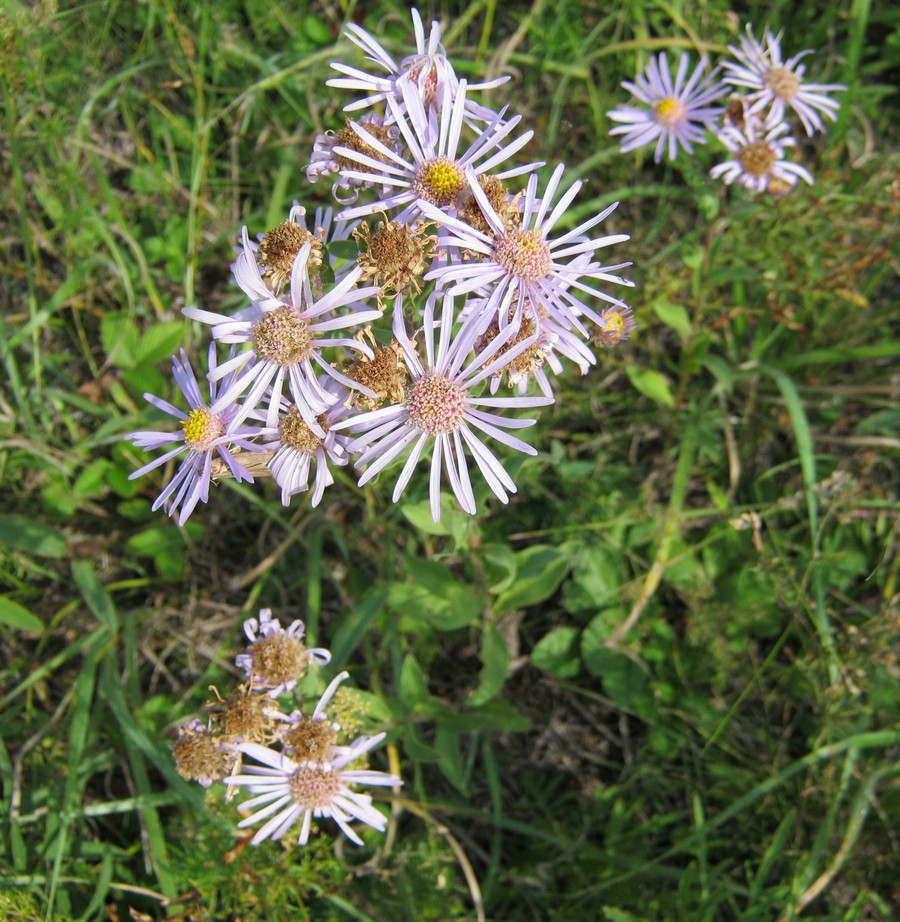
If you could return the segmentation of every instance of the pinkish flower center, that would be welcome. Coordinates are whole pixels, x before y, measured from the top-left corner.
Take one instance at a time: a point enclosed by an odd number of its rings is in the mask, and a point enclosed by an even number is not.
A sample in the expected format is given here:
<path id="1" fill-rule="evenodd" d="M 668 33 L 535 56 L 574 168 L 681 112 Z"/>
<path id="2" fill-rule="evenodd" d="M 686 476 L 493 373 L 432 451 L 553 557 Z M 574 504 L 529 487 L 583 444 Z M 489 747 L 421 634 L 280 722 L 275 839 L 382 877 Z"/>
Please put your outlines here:
<path id="1" fill-rule="evenodd" d="M 187 418 L 181 421 L 181 426 L 184 433 L 185 441 L 189 448 L 195 451 L 207 451 L 217 439 L 225 433 L 225 426 L 219 416 L 212 414 L 207 408 L 196 408 L 191 411 Z"/>
<path id="2" fill-rule="evenodd" d="M 776 96 L 784 100 L 790 100 L 796 97 L 800 90 L 800 80 L 797 75 L 784 66 L 776 66 L 767 71 L 763 78 L 764 86 Z"/>
<path id="3" fill-rule="evenodd" d="M 549 246 L 540 230 L 532 229 L 515 228 L 506 234 L 499 237 L 494 250 L 494 257 L 497 263 L 511 274 L 526 281 L 536 282 L 547 277 L 552 270 L 552 260 Z"/>
<path id="4" fill-rule="evenodd" d="M 445 157 L 436 157 L 424 162 L 417 168 L 412 185 L 412 189 L 418 197 L 427 201 L 438 207 L 445 207 L 453 202 L 466 185 L 465 175 L 458 163 Z"/>
<path id="5" fill-rule="evenodd" d="M 329 809 L 333 804 L 335 798 L 339 791 L 339 780 L 336 772 L 323 767 L 307 766 L 300 766 L 293 772 L 288 780 L 289 789 L 296 804 L 306 810 L 320 810 Z"/>
<path id="6" fill-rule="evenodd" d="M 463 390 L 443 376 L 432 373 L 425 376 L 410 387 L 406 401 L 409 415 L 409 421 L 418 428 L 432 435 L 451 433 L 459 428 L 464 418 L 465 399 Z"/>
<path id="7" fill-rule="evenodd" d="M 776 159 L 776 155 L 769 145 L 761 141 L 754 141 L 747 145 L 738 155 L 738 160 L 745 172 L 757 177 L 762 177 L 768 175 Z"/>
<path id="8" fill-rule="evenodd" d="M 253 331 L 257 355 L 262 359 L 284 367 L 289 367 L 297 364 L 308 356 L 313 337 L 309 325 L 295 308 L 284 305 L 269 312 L 255 324 Z"/>
<path id="9" fill-rule="evenodd" d="M 686 112 L 685 107 L 681 101 L 674 97 L 668 97 L 661 100 L 653 107 L 654 117 L 657 123 L 666 127 L 671 127 L 676 125 L 684 120 Z"/>

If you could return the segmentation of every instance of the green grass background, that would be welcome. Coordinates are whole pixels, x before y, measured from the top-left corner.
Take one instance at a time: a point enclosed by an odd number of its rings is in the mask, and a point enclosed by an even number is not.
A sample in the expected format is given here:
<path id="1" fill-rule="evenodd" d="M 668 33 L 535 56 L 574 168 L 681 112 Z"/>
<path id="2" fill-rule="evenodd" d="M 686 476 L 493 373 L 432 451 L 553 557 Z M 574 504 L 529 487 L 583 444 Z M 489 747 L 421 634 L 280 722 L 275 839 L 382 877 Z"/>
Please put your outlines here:
<path id="1" fill-rule="evenodd" d="M 0 20 L 2 324 L 0 415 L 0 772 L 0 917 L 6 919 L 597 920 L 889 920 L 900 905 L 898 474 L 900 379 L 896 268 L 900 11 L 864 0 L 728 5 L 725 0 L 608 4 L 578 0 L 428 4 L 460 74 L 514 74 L 488 101 L 523 114 L 536 139 L 524 153 L 586 180 L 568 226 L 618 200 L 606 232 L 631 234 L 614 259 L 634 259 L 636 335 L 583 378 L 567 375 L 534 434 L 538 457 L 511 461 L 520 491 L 506 508 L 481 491 L 476 520 L 447 507 L 440 528 L 429 524 L 426 483 L 414 483 L 400 506 L 390 504 L 391 477 L 362 492 L 345 472 L 318 509 L 280 506 L 277 491 L 221 483 L 183 531 L 149 508 L 160 480 L 127 481 L 146 456 L 121 439 L 150 420 L 141 393 L 169 394 L 168 358 L 179 345 L 198 352 L 205 335 L 180 317 L 182 305 L 237 309 L 227 267 L 241 223 L 260 233 L 281 220 L 295 198 L 310 207 L 328 200 L 327 182 L 309 187 L 303 173 L 315 134 L 340 124 L 344 97 L 324 86 L 330 60 L 360 60 L 338 34 L 346 19 L 366 25 L 400 58 L 412 37 L 407 8 L 400 3 L 134 2 L 5 4 Z M 233 687 L 241 621 L 264 605 L 295 618 L 349 670 L 392 740 L 374 765 L 398 767 L 407 782 L 386 837 L 368 831 L 364 850 L 335 842 L 328 827 L 305 849 L 248 845 L 234 807 L 177 777 L 168 747 L 177 723 L 202 711 L 212 686 Z M 657 168 L 644 152 L 620 155 L 605 111 L 627 100 L 620 85 L 661 48 L 722 52 L 747 22 L 783 31 L 787 53 L 813 48 L 812 79 L 848 84 L 837 126 L 799 148 L 817 183 L 776 201 L 727 190 L 706 178 L 717 148 Z"/>

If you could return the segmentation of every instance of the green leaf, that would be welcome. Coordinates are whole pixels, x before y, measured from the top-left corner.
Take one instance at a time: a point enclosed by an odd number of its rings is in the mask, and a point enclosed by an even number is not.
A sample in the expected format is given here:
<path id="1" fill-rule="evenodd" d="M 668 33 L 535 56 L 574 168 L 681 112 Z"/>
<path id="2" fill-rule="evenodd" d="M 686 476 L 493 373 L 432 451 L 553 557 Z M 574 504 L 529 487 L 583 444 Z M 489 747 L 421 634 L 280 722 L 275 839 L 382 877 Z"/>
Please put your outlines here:
<path id="1" fill-rule="evenodd" d="M 439 536 L 444 536 L 450 533 L 448 526 L 442 515 L 441 521 L 434 523 L 431 513 L 429 499 L 416 503 L 405 503 L 400 508 L 401 513 L 413 526 L 427 534 Z"/>
<path id="2" fill-rule="evenodd" d="M 30 611 L 18 603 L 4 595 L 0 597 L 0 624 L 4 624 L 17 629 L 35 632 L 42 632 L 44 628 L 43 622 Z"/>
<path id="3" fill-rule="evenodd" d="M 492 593 L 500 593 L 508 589 L 514 582 L 517 571 L 517 566 L 515 554 L 508 544 L 484 544 L 479 549 L 485 568 L 485 577 L 488 582 L 488 587 Z"/>
<path id="4" fill-rule="evenodd" d="M 582 655 L 587 670 L 593 675 L 601 678 L 605 692 L 611 700 L 625 707 L 631 708 L 646 685 L 647 677 L 641 666 L 626 654 L 609 649 L 597 642 L 596 636 L 589 636 L 586 642 L 582 640 Z"/>
<path id="5" fill-rule="evenodd" d="M 75 582 L 89 607 L 102 625 L 113 630 L 117 629 L 118 623 L 113 602 L 97 576 L 90 561 L 74 561 L 71 568 Z"/>
<path id="6" fill-rule="evenodd" d="M 73 493 L 82 498 L 96 496 L 103 492 L 107 486 L 108 475 L 113 466 L 111 462 L 103 458 L 98 458 L 82 470 L 72 487 Z"/>
<path id="7" fill-rule="evenodd" d="M 140 334 L 132 318 L 127 313 L 110 313 L 103 317 L 100 325 L 101 343 L 108 356 L 110 362 L 120 368 L 133 368 L 137 363 L 137 357 L 140 346 Z"/>
<path id="8" fill-rule="evenodd" d="M 533 650 L 531 656 L 532 663 L 539 669 L 565 677 L 574 677 L 579 673 L 581 664 L 578 649 L 579 630 L 574 627 L 567 626 L 557 628 L 552 630 L 538 641 Z"/>
<path id="9" fill-rule="evenodd" d="M 348 261 L 355 261 L 359 255 L 359 249 L 354 239 L 346 240 L 333 241 L 328 244 L 327 249 L 329 254 L 338 259 Z"/>
<path id="10" fill-rule="evenodd" d="M 510 658 L 505 638 L 493 623 L 487 623 L 482 634 L 482 644 L 481 657 L 483 665 L 480 674 L 479 685 L 472 697 L 470 703 L 474 706 L 482 705 L 494 697 L 501 689 L 508 673 Z"/>
<path id="11" fill-rule="evenodd" d="M 404 703 L 414 709 L 428 703 L 430 697 L 422 670 L 417 661 L 411 654 L 407 654 L 404 658 L 401 669 L 400 682 L 400 696 Z"/>
<path id="12" fill-rule="evenodd" d="M 681 340 L 685 341 L 691 334 L 691 321 L 687 310 L 682 306 L 667 302 L 660 302 L 653 305 L 653 310 L 662 322 L 676 332 Z"/>
<path id="13" fill-rule="evenodd" d="M 140 336 L 136 353 L 136 365 L 154 365 L 171 358 L 183 340 L 185 333 L 184 322 L 175 320 L 161 323 L 149 328 Z"/>
<path id="14" fill-rule="evenodd" d="M 65 538 L 60 532 L 53 528 L 23 517 L 14 515 L 0 515 L 0 542 L 12 547 L 37 556 L 53 558 L 61 558 L 67 554 L 67 546 Z"/>
<path id="15" fill-rule="evenodd" d="M 432 706 L 429 710 L 437 726 L 456 733 L 489 731 L 512 732 L 524 732 L 531 728 L 530 722 L 513 707 L 510 702 L 501 697 L 495 697 L 484 704 L 463 712 L 456 712 L 446 706 L 439 708 Z"/>
<path id="16" fill-rule="evenodd" d="M 459 734 L 438 726 L 435 738 L 435 748 L 439 755 L 438 766 L 449 782 L 462 794 L 467 795 L 468 779 L 464 761 L 462 755 Z"/>
<path id="17" fill-rule="evenodd" d="M 516 555 L 516 566 L 518 577 L 512 586 L 497 597 L 494 606 L 495 613 L 499 615 L 516 608 L 523 608 L 544 600 L 551 596 L 558 588 L 571 564 L 571 545 L 566 545 L 556 548 L 549 545 L 536 545 L 521 552 Z"/>
<path id="18" fill-rule="evenodd" d="M 670 407 L 674 406 L 674 397 L 671 392 L 667 379 L 660 373 L 654 370 L 637 368 L 636 366 L 630 365 L 625 368 L 629 379 L 634 387 L 645 396 L 665 406 Z"/>
<path id="19" fill-rule="evenodd" d="M 586 663 L 588 657 L 593 655 L 595 651 L 604 649 L 605 642 L 608 638 L 622 622 L 625 617 L 621 607 L 616 606 L 604 610 L 597 614 L 584 629 L 581 638 L 581 654 Z"/>
<path id="20" fill-rule="evenodd" d="M 407 562 L 407 569 L 414 582 L 389 584 L 388 605 L 403 617 L 426 621 L 439 630 L 454 630 L 469 624 L 481 614 L 483 607 L 482 599 L 474 588 L 456 577 L 439 561 L 414 559 Z"/>

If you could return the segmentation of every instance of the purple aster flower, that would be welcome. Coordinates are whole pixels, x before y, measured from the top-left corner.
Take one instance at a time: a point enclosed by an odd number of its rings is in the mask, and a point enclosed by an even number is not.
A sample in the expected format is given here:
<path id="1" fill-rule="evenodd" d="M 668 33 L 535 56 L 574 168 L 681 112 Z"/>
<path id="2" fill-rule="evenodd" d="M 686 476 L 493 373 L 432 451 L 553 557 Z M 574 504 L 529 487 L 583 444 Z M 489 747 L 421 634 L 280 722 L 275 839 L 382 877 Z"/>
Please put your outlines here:
<path id="1" fill-rule="evenodd" d="M 259 618 L 250 618 L 243 623 L 244 631 L 250 643 L 245 653 L 236 656 L 235 665 L 244 671 L 252 689 L 256 691 L 265 691 L 272 699 L 292 690 L 311 662 L 316 665 L 327 665 L 331 659 L 331 653 L 325 648 L 307 648 L 302 641 L 305 630 L 304 622 L 295 619 L 285 631 L 278 619 L 272 617 L 271 609 L 260 609 Z"/>
<path id="2" fill-rule="evenodd" d="M 172 479 L 152 505 L 154 511 L 164 505 L 169 516 L 178 515 L 177 523 L 183 525 L 199 502 L 207 503 L 214 455 L 219 456 L 237 482 L 254 480 L 252 476 L 234 457 L 231 450 L 260 451 L 260 447 L 246 440 L 259 432 L 258 427 L 238 428 L 239 407 L 228 392 L 234 373 L 226 373 L 220 388 L 215 381 L 209 383 L 210 400 L 204 400 L 186 353 L 183 349 L 172 359 L 174 379 L 191 409 L 188 413 L 151 394 L 143 395 L 148 402 L 179 420 L 180 430 L 176 432 L 138 431 L 126 435 L 137 447 L 153 449 L 175 445 L 163 455 L 131 474 L 128 479 L 138 478 L 182 454 L 187 454 Z M 217 372 L 215 343 L 209 347 L 208 364 L 211 375 Z"/>
<path id="3" fill-rule="evenodd" d="M 240 751 L 263 764 L 246 766 L 243 774 L 229 776 L 228 783 L 244 787 L 257 796 L 241 805 L 245 811 L 259 810 L 239 823 L 239 829 L 267 820 L 252 838 L 254 846 L 267 839 L 279 840 L 302 818 L 298 844 L 303 845 L 308 841 L 313 817 L 332 817 L 349 840 L 358 845 L 364 844 L 349 824 L 354 818 L 382 832 L 386 827 L 386 818 L 372 806 L 372 796 L 351 790 L 351 786 L 362 785 L 399 787 L 404 783 L 400 778 L 383 772 L 368 770 L 346 770 L 346 766 L 359 759 L 384 740 L 385 733 L 359 737 L 349 745 L 336 745 L 337 724 L 328 721 L 324 711 L 340 685 L 350 675 L 345 670 L 332 680 L 309 718 L 295 710 L 287 719 L 289 726 L 280 733 L 285 753 L 253 743 L 239 744 Z"/>
<path id="4" fill-rule="evenodd" d="M 347 445 L 351 437 L 331 429 L 332 424 L 349 413 L 345 402 L 337 401 L 316 420 L 325 434 L 322 438 L 311 431 L 297 405 L 282 399 L 277 428 L 260 430 L 260 445 L 267 450 L 274 450 L 274 454 L 268 463 L 268 469 L 281 489 L 281 502 L 288 507 L 291 497 L 309 489 L 310 476 L 315 468 L 314 486 L 310 506 L 317 507 L 326 488 L 335 482 L 328 465 L 343 466 L 348 462 Z"/>
<path id="5" fill-rule="evenodd" d="M 679 145 L 689 154 L 693 154 L 693 143 L 705 143 L 705 130 L 714 123 L 723 110 L 722 105 L 712 105 L 723 96 L 726 87 L 715 79 L 718 69 L 704 76 L 708 68 L 707 57 L 702 58 L 691 76 L 687 78 L 690 60 L 687 53 L 681 53 L 674 83 L 671 76 L 666 53 L 652 56 L 644 73 L 637 76 L 634 83 L 627 81 L 621 84 L 649 109 L 627 106 L 612 110 L 607 115 L 614 121 L 626 123 L 611 130 L 611 135 L 622 135 L 621 151 L 625 152 L 657 141 L 653 160 L 660 162 L 667 147 L 669 160 L 675 160 Z"/>
<path id="6" fill-rule="evenodd" d="M 804 167 L 785 158 L 786 149 L 796 145 L 795 139 L 787 134 L 790 129 L 787 123 L 776 119 L 774 109 L 764 123 L 753 114 L 746 118 L 743 130 L 733 125 L 726 126 L 718 132 L 718 137 L 728 150 L 734 154 L 733 158 L 712 168 L 709 175 L 713 178 L 722 178 L 727 185 L 735 182 L 753 191 L 770 191 L 776 194 L 781 194 L 794 187 L 798 179 L 802 179 L 809 184 L 813 185 L 813 177 Z"/>
<path id="7" fill-rule="evenodd" d="M 402 402 L 340 421 L 335 427 L 364 431 L 347 446 L 351 452 L 362 452 L 355 466 L 368 466 L 358 483 L 364 485 L 411 446 L 392 497 L 395 503 L 402 495 L 427 445 L 431 443 L 430 497 L 433 520 L 440 520 L 441 471 L 446 470 L 454 494 L 465 511 L 476 514 L 475 500 L 468 471 L 467 449 L 496 496 L 505 503 L 516 488 L 511 478 L 481 437 L 487 436 L 515 450 L 534 456 L 536 449 L 502 430 L 533 426 L 535 419 L 506 419 L 486 409 L 545 406 L 553 402 L 550 396 L 477 397 L 472 389 L 502 369 L 536 341 L 535 335 L 501 354 L 502 347 L 517 334 L 519 324 L 514 321 L 479 350 L 476 345 L 485 332 L 491 317 L 475 313 L 465 320 L 454 337 L 453 296 L 445 295 L 440 323 L 433 318 L 436 295 L 427 301 L 423 326 L 426 360 L 423 364 L 405 330 L 401 296 L 396 299 L 393 320 L 394 337 L 402 349 L 411 380 Z M 465 364 L 474 349 L 475 355 Z"/>
<path id="8" fill-rule="evenodd" d="M 765 46 L 752 35 L 752 26 L 747 25 L 747 35 L 740 38 L 740 47 L 729 46 L 729 50 L 737 61 L 722 63 L 726 72 L 725 81 L 735 86 L 749 88 L 753 112 L 771 106 L 770 112 L 775 122 L 783 120 L 786 105 L 796 112 L 808 136 L 825 128 L 822 116 L 834 121 L 841 104 L 829 97 L 828 93 L 845 90 L 846 86 L 838 84 L 820 84 L 804 83 L 805 65 L 798 62 L 813 51 L 809 48 L 783 62 L 780 39 L 767 29 L 765 33 Z"/>
<path id="9" fill-rule="evenodd" d="M 529 131 L 504 146 L 503 142 L 521 121 L 521 115 L 502 123 L 503 110 L 488 123 L 468 148 L 459 152 L 464 117 L 467 86 L 462 80 L 455 94 L 445 94 L 441 110 L 426 112 L 420 98 L 409 83 L 400 86 L 405 109 L 392 96 L 387 100 L 390 112 L 409 151 L 409 161 L 403 158 L 357 124 L 353 126 L 357 134 L 385 160 L 378 160 L 359 151 L 348 148 L 336 148 L 335 153 L 361 164 L 363 170 L 342 170 L 341 175 L 353 179 L 370 181 L 395 189 L 394 193 L 370 204 L 345 209 L 337 217 L 349 220 L 376 212 L 402 207 L 403 211 L 392 219 L 401 222 L 416 214 L 419 201 L 427 201 L 440 209 L 455 208 L 458 197 L 466 190 L 466 171 L 478 175 L 491 172 L 514 155 L 531 139 L 533 132 Z M 494 174 L 501 179 L 532 171 L 542 163 L 531 163 L 507 168 Z"/>
<path id="10" fill-rule="evenodd" d="M 289 296 L 286 300 L 272 297 L 255 302 L 256 312 L 251 316 L 232 317 L 194 308 L 184 308 L 183 313 L 189 317 L 211 325 L 216 341 L 251 344 L 252 351 L 239 354 L 211 373 L 211 381 L 227 375 L 233 376 L 223 396 L 233 400 L 247 391 L 247 395 L 235 418 L 239 423 L 267 398 L 266 426 L 272 430 L 277 426 L 279 408 L 285 380 L 307 426 L 319 437 L 326 435 L 316 419 L 338 398 L 320 385 L 314 364 L 344 387 L 361 389 L 360 385 L 340 373 L 320 354 L 324 348 L 339 346 L 359 351 L 371 357 L 371 350 L 354 338 L 329 338 L 322 335 L 334 330 L 351 328 L 381 317 L 380 309 L 363 309 L 361 302 L 379 293 L 377 286 L 353 289 L 363 272 L 358 267 L 347 274 L 328 292 L 316 299 L 306 267 L 312 245 L 305 243 L 293 263 Z M 251 278 L 255 259 L 245 251 L 237 260 L 243 266 L 236 274 L 239 280 Z M 350 308 L 347 313 L 337 314 L 341 308 Z M 248 354 L 256 360 L 247 364 Z"/>
<path id="11" fill-rule="evenodd" d="M 395 787 L 402 785 L 402 779 L 384 772 L 369 770 L 347 770 L 346 766 L 360 758 L 384 740 L 386 735 L 382 733 L 371 737 L 360 737 L 352 745 L 333 752 L 327 760 L 295 762 L 285 754 L 258 744 L 244 743 L 239 748 L 244 754 L 263 764 L 245 766 L 244 773 L 229 777 L 228 784 L 243 785 L 255 796 L 241 805 L 245 811 L 257 811 L 239 823 L 239 829 L 267 820 L 250 841 L 255 846 L 267 839 L 279 840 L 301 820 L 298 845 L 304 845 L 308 842 L 313 818 L 331 817 L 350 841 L 359 846 L 364 844 L 350 824 L 355 819 L 383 833 L 388 820 L 374 808 L 371 795 L 354 791 L 351 786 L 360 785 Z"/>
<path id="12" fill-rule="evenodd" d="M 583 315 L 602 326 L 601 317 L 574 294 L 580 292 L 614 304 L 621 301 L 582 280 L 606 282 L 632 287 L 634 283 L 612 273 L 629 266 L 628 262 L 606 267 L 585 259 L 585 253 L 592 259 L 596 250 L 630 239 L 626 234 L 589 238 L 584 234 L 601 222 L 617 207 L 618 202 L 554 239 L 551 233 L 581 188 L 581 181 L 577 181 L 553 204 L 565 166 L 561 163 L 554 172 L 541 199 L 537 197 L 538 176 L 529 177 L 521 223 L 509 228 L 494 209 L 472 173 L 467 174 L 470 189 L 479 203 L 491 233 L 484 233 L 451 216 L 444 215 L 426 203 L 420 206 L 425 216 L 442 223 L 447 231 L 439 235 L 439 244 L 478 253 L 479 260 L 455 261 L 427 272 L 425 279 L 437 279 L 442 286 L 452 282 L 449 291 L 453 294 L 481 292 L 489 295 L 488 305 L 493 309 L 513 294 L 512 307 L 523 310 L 527 299 L 540 314 L 545 313 L 565 329 L 574 328 L 587 337 L 588 333 L 579 319 Z"/>
<path id="13" fill-rule="evenodd" d="M 392 98 L 402 100 L 401 83 L 405 81 L 413 86 L 427 109 L 441 109 L 447 96 L 455 97 L 460 83 L 441 45 L 441 29 L 439 23 L 433 21 L 427 43 L 420 14 L 414 7 L 411 11 L 416 41 L 416 54 L 404 58 L 398 65 L 374 37 L 360 27 L 351 23 L 346 26 L 345 33 L 350 40 L 364 51 L 367 59 L 387 72 L 387 76 L 372 75 L 353 67 L 340 63 L 332 63 L 330 67 L 347 76 L 328 80 L 327 85 L 345 89 L 358 90 L 368 94 L 365 98 L 345 106 L 345 111 L 352 111 L 366 108 Z M 465 104 L 467 117 L 484 121 L 490 120 L 494 114 L 491 110 L 466 99 Z M 470 89 L 480 90 L 495 87 L 509 80 L 507 75 L 493 80 L 471 85 Z"/>

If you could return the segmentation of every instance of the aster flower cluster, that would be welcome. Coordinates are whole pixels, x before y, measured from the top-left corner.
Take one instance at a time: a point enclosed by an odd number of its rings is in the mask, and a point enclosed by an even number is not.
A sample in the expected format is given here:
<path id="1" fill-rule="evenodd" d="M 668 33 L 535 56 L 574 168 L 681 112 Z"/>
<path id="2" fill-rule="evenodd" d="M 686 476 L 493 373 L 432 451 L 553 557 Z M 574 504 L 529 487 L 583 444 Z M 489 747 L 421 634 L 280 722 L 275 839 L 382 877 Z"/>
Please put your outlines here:
<path id="1" fill-rule="evenodd" d="M 475 473 L 503 503 L 517 488 L 502 458 L 510 451 L 533 455 L 537 449 L 514 433 L 535 424 L 529 411 L 555 402 L 554 380 L 568 361 L 584 374 L 597 362 L 596 351 L 625 340 L 635 325 L 620 292 L 633 284 L 620 274 L 630 263 L 605 261 L 604 251 L 629 236 L 599 231 L 616 206 L 576 222 L 568 215 L 583 183 L 565 183 L 562 163 L 542 182 L 537 171 L 544 165 L 521 156 L 534 132 L 521 130 L 522 116 L 490 108 L 472 94 L 502 84 L 507 77 L 476 85 L 458 77 L 441 46 L 441 26 L 433 22 L 428 36 L 417 10 L 411 11 L 417 51 L 398 62 L 365 30 L 350 24 L 345 34 L 362 51 L 373 72 L 337 62 L 331 86 L 364 94 L 346 105 L 343 125 L 316 138 L 306 174 L 310 182 L 329 182 L 338 209 L 320 208 L 312 218 L 296 203 L 283 223 L 256 238 L 244 227 L 231 271 L 247 303 L 232 315 L 189 306 L 183 314 L 208 327 L 212 338 L 208 364 L 209 400 L 205 398 L 185 355 L 175 359 L 175 379 L 191 408 L 187 413 L 150 394 L 146 399 L 179 422 L 175 433 L 134 432 L 130 437 L 139 447 L 174 447 L 133 474 L 137 477 L 179 456 L 182 464 L 157 501 L 183 524 L 218 476 L 250 481 L 256 474 L 275 478 L 285 505 L 298 493 L 310 492 L 315 507 L 340 466 L 356 468 L 361 487 L 394 463 L 400 468 L 392 498 L 397 502 L 420 466 L 427 463 L 431 513 L 437 522 L 446 484 L 461 508 L 476 514 Z"/>
<path id="2" fill-rule="evenodd" d="M 398 788 L 404 782 L 393 774 L 367 769 L 366 755 L 385 739 L 385 734 L 359 734 L 362 719 L 359 701 L 340 687 L 350 674 L 342 672 L 333 679 L 311 712 L 307 714 L 296 685 L 310 665 L 325 666 L 331 661 L 329 650 L 304 646 L 304 624 L 295 620 L 286 630 L 267 608 L 257 617 L 243 624 L 249 645 L 234 663 L 246 678 L 225 700 L 220 697 L 209 706 L 207 723 L 195 718 L 182 725 L 172 748 L 179 774 L 206 787 L 220 782 L 228 786 L 229 797 L 242 788 L 252 796 L 238 806 L 244 816 L 237 828 L 259 826 L 250 843 L 256 845 L 267 839 L 280 840 L 299 825 L 297 843 L 304 846 L 310 837 L 313 819 L 332 818 L 346 837 L 359 846 L 364 843 L 351 823 L 355 820 L 383 832 L 388 822 L 384 814 L 374 807 L 372 796 L 356 790 L 357 785 Z"/>
<path id="3" fill-rule="evenodd" d="M 840 104 L 828 94 L 847 89 L 842 85 L 807 82 L 802 60 L 813 51 L 807 50 L 784 60 L 780 37 L 766 29 L 763 42 L 757 39 L 749 25 L 737 46 L 729 46 L 730 58 L 711 71 L 705 55 L 693 69 L 690 54 L 681 53 L 673 80 L 666 52 L 652 56 L 644 72 L 623 85 L 641 105 L 620 106 L 607 114 L 618 125 L 609 133 L 621 136 L 622 152 L 653 144 L 655 161 L 675 160 L 680 150 L 693 156 L 694 145 L 704 143 L 712 133 L 731 156 L 711 169 L 710 176 L 756 191 L 779 195 L 790 191 L 800 179 L 812 185 L 813 178 L 808 169 L 790 158 L 790 151 L 797 147 L 791 122 L 796 118 L 808 136 L 826 129 L 825 119 L 835 121 Z"/>

